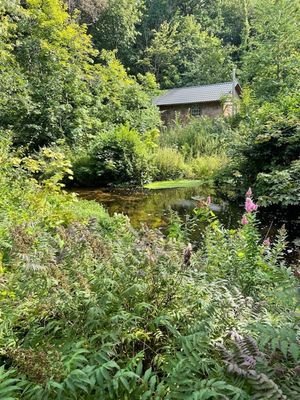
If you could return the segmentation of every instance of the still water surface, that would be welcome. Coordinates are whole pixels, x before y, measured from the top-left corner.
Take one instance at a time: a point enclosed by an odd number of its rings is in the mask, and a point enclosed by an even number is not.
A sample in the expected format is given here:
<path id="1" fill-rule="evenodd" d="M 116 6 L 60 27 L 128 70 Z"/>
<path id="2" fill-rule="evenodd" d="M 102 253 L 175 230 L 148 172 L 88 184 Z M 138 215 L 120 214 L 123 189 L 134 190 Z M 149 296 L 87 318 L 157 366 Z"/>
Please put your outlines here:
<path id="1" fill-rule="evenodd" d="M 151 228 L 156 228 L 165 230 L 170 220 L 170 210 L 176 211 L 183 221 L 187 220 L 193 215 L 193 211 L 197 205 L 199 200 L 205 200 L 209 194 L 212 198 L 211 208 L 219 219 L 222 224 L 227 228 L 237 228 L 245 208 L 243 204 L 230 203 L 213 194 L 209 188 L 203 187 L 187 188 L 153 190 L 121 188 L 111 189 L 104 188 L 98 189 L 76 189 L 75 192 L 82 198 L 99 202 L 106 208 L 110 215 L 117 213 L 122 213 L 128 216 L 133 227 L 140 228 L 142 224 L 146 224 Z M 274 237 L 279 228 L 285 225 L 288 235 L 288 248 L 287 255 L 294 262 L 300 262 L 300 207 L 289 207 L 285 209 L 272 208 L 268 210 L 260 208 L 258 213 L 259 227 L 263 237 Z M 193 243 L 198 241 L 205 227 L 205 224 L 199 222 L 197 227 L 193 235 Z"/>
<path id="2" fill-rule="evenodd" d="M 211 190 L 201 187 L 194 187 L 190 188 L 165 189 L 157 190 L 144 190 L 128 189 L 124 188 L 120 189 L 80 189 L 76 191 L 83 199 L 94 200 L 103 204 L 111 216 L 115 213 L 122 213 L 126 215 L 130 218 L 131 223 L 135 228 L 139 228 L 142 224 L 146 224 L 152 228 L 164 228 L 168 223 L 170 215 L 170 210 L 176 211 L 183 219 L 193 215 L 193 211 L 197 205 L 199 200 L 204 200 L 211 194 Z M 226 227 L 236 227 L 242 213 L 242 209 L 237 204 L 230 204 L 219 198 L 212 195 L 212 201 L 211 208 Z"/>

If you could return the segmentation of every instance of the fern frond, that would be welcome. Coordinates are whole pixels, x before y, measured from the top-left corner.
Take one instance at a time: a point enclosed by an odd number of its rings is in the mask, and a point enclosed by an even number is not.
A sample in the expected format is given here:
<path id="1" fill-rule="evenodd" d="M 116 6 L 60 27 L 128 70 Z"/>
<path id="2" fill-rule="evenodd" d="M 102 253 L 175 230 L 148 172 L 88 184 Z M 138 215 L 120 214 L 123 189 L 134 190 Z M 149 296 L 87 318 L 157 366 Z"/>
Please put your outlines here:
<path id="1" fill-rule="evenodd" d="M 21 381 L 16 378 L 14 378 L 14 372 L 13 370 L 5 371 L 4 366 L 0 367 L 0 399 L 3 400 L 18 400 L 19 396 L 19 392 L 21 388 L 20 382 Z"/>
<path id="2" fill-rule="evenodd" d="M 254 400 L 268 399 L 277 400 L 288 400 L 276 383 L 264 374 L 258 374 L 254 371 L 250 371 L 248 377 L 254 389 L 255 389 L 255 393 L 252 398 Z"/>

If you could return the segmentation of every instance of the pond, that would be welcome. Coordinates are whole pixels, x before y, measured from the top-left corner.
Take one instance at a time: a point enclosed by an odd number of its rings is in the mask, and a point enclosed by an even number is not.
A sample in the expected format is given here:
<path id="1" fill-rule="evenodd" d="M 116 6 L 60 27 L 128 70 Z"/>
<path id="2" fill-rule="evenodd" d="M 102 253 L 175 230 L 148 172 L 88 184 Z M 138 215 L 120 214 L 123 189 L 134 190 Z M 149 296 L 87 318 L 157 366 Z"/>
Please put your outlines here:
<path id="1" fill-rule="evenodd" d="M 77 189 L 75 190 L 79 197 L 89 200 L 94 200 L 104 205 L 110 215 L 117 213 L 122 213 L 128 216 L 134 228 L 140 228 L 142 224 L 146 224 L 150 227 L 165 230 L 170 220 L 170 210 L 176 211 L 184 222 L 193 215 L 193 211 L 199 201 L 205 201 L 210 194 L 212 199 L 211 208 L 219 219 L 222 224 L 227 228 L 236 228 L 244 211 L 244 204 L 230 203 L 215 195 L 209 187 L 197 186 L 197 187 L 149 190 L 145 189 L 116 188 L 114 189 L 103 188 L 99 189 Z M 263 236 L 268 236 L 273 237 L 281 226 L 285 224 L 288 234 L 289 248 L 288 252 L 290 256 L 294 260 L 299 258 L 300 250 L 300 218 L 299 207 L 289 207 L 285 209 L 281 209 L 273 207 L 268 209 L 260 208 L 258 214 L 258 218 L 260 222 L 260 229 Z M 203 223 L 199 223 L 193 234 L 193 242 L 199 241 L 199 235 L 203 230 L 205 226 Z"/>
<path id="2" fill-rule="evenodd" d="M 151 228 L 163 228 L 168 225 L 170 218 L 170 210 L 176 211 L 183 220 L 188 216 L 192 216 L 193 212 L 199 201 L 205 201 L 211 193 L 210 188 L 200 187 L 190 187 L 188 188 L 180 188 L 153 190 L 141 189 L 129 189 L 125 188 L 115 189 L 82 189 L 76 190 L 80 197 L 89 200 L 94 200 L 104 205 L 110 215 L 117 213 L 122 213 L 128 216 L 133 227 L 138 228 L 143 224 L 147 224 Z M 212 196 L 212 201 L 211 208 L 226 227 L 232 227 L 237 225 L 237 221 L 240 219 L 242 211 L 237 205 L 230 204 L 215 196 Z"/>

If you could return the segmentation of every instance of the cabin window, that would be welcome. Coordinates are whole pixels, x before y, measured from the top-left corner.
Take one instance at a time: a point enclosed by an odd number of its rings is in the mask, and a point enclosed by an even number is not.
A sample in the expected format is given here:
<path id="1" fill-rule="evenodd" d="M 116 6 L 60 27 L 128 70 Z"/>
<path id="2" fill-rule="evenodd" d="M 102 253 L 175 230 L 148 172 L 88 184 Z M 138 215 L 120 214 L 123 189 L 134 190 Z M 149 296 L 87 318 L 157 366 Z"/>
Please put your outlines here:
<path id="1" fill-rule="evenodd" d="M 202 113 L 201 110 L 201 108 L 199 104 L 194 104 L 196 105 L 192 105 L 191 108 L 190 112 L 192 117 L 200 117 Z"/>

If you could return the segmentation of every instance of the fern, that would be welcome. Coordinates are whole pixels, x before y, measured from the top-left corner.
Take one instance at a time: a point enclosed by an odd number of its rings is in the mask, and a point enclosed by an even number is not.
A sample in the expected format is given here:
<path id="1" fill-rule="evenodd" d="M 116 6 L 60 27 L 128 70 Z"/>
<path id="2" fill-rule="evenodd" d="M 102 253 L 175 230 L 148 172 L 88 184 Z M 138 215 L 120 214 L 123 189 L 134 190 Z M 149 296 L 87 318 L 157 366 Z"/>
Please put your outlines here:
<path id="1" fill-rule="evenodd" d="M 254 328 L 257 333 L 259 334 L 258 343 L 261 348 L 266 351 L 273 352 L 279 351 L 283 357 L 287 359 L 291 356 L 295 362 L 300 362 L 300 343 L 299 336 L 300 332 L 299 328 L 292 325 L 286 325 L 280 328 L 275 328 L 270 325 L 262 324 L 256 324 Z"/>
<path id="2" fill-rule="evenodd" d="M 264 331 L 264 335 L 260 336 L 260 348 L 254 339 L 248 336 L 242 336 L 233 331 L 230 342 L 232 346 L 228 348 L 224 345 L 219 343 L 217 346 L 221 352 L 224 362 L 227 366 L 228 373 L 244 379 L 252 386 L 252 399 L 262 399 L 269 398 L 281 400 L 287 399 L 292 400 L 296 400 L 299 393 L 298 374 L 298 370 L 295 363 L 298 363 L 298 351 L 293 352 L 293 355 L 289 353 L 290 346 L 296 350 L 297 340 L 297 335 L 293 329 L 284 327 L 278 330 L 266 325 L 257 327 L 260 331 Z M 281 351 L 282 359 L 275 356 L 274 351 Z M 290 364 L 286 362 L 280 363 L 284 359 L 290 359 Z M 286 340 L 280 340 L 281 337 Z M 283 382 L 282 377 L 284 377 L 284 385 Z M 289 384 L 285 383 L 289 380 Z"/>
<path id="3" fill-rule="evenodd" d="M 250 399 L 246 393 L 242 390 L 235 386 L 231 385 L 227 382 L 215 379 L 203 379 L 196 382 L 192 379 L 185 379 L 185 386 L 181 386 L 178 390 L 174 390 L 166 397 L 169 399 L 190 399 L 195 400 L 218 399 L 228 399 L 243 400 Z"/>
<path id="4" fill-rule="evenodd" d="M 14 377 L 15 375 L 15 371 L 11 370 L 7 371 L 5 371 L 4 366 L 0 367 L 0 399 L 3 400 L 17 400 L 19 397 L 19 393 L 21 389 L 21 384 L 20 380 Z"/>

